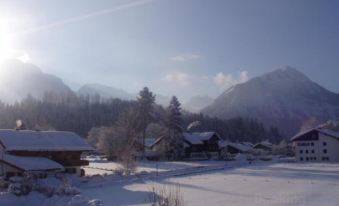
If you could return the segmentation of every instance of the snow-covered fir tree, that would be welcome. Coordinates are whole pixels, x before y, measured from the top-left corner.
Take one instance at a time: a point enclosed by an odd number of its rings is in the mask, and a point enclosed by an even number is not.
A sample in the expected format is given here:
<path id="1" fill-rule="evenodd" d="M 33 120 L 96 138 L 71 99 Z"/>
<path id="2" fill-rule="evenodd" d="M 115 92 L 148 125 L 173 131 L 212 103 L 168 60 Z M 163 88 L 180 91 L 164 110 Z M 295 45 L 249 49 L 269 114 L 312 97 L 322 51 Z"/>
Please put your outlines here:
<path id="1" fill-rule="evenodd" d="M 168 157 L 171 157 L 175 159 L 179 159 L 182 155 L 183 151 L 183 123 L 181 109 L 181 105 L 176 96 L 173 96 L 167 109 L 166 114 L 166 118 L 165 123 L 167 128 L 166 143 Z"/>

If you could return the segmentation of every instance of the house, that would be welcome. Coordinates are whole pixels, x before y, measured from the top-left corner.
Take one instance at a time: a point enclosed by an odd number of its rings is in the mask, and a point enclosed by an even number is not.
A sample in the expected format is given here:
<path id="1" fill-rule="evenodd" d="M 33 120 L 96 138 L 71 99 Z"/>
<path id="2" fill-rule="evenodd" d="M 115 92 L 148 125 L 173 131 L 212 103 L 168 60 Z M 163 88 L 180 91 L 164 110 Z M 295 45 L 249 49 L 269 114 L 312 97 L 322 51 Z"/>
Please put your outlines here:
<path id="1" fill-rule="evenodd" d="M 219 156 L 220 154 L 219 141 L 221 141 L 222 140 L 220 136 L 215 132 L 205 132 L 197 133 L 199 132 L 195 132 L 193 133 L 184 133 L 184 145 L 186 157 L 190 157 L 193 153 L 202 153 L 206 154 L 209 159 L 212 153 L 218 153 Z"/>
<path id="2" fill-rule="evenodd" d="M 81 154 L 84 152 L 88 152 L 93 150 L 93 148 L 87 144 L 84 139 L 72 132 L 54 131 L 43 131 L 21 130 L 2 129 L 0 132 L 0 176 L 11 177 L 9 176 L 21 175 L 25 172 L 30 172 L 40 174 L 46 174 L 50 172 L 63 172 L 84 175 L 84 171 L 80 168 L 89 164 L 89 162 L 85 160 L 81 160 Z"/>
<path id="3" fill-rule="evenodd" d="M 250 153 L 252 150 L 252 146 L 250 144 L 244 143 L 236 143 L 225 141 L 221 141 L 220 143 L 219 141 L 219 147 L 224 151 L 222 152 L 232 154 L 245 153 Z"/>
<path id="4" fill-rule="evenodd" d="M 293 146 L 295 150 L 296 160 L 301 162 L 306 161 L 322 161 L 339 162 L 339 132 L 328 129 L 317 127 L 301 132 L 290 139 L 292 140 Z"/>
<path id="5" fill-rule="evenodd" d="M 193 133 L 183 133 L 183 143 L 185 155 L 187 158 L 196 157 L 210 158 L 214 154 L 220 154 L 219 142 L 221 139 L 219 135 L 215 132 L 195 132 Z M 147 158 L 151 159 L 158 158 L 162 155 L 160 154 L 165 151 L 163 141 L 165 137 L 163 136 L 156 139 L 152 138 L 147 138 L 145 148 Z M 164 156 L 167 154 L 161 154 Z"/>
<path id="6" fill-rule="evenodd" d="M 253 149 L 262 153 L 271 153 L 273 148 L 273 144 L 266 140 L 267 141 L 263 141 L 254 145 L 253 148 Z"/>

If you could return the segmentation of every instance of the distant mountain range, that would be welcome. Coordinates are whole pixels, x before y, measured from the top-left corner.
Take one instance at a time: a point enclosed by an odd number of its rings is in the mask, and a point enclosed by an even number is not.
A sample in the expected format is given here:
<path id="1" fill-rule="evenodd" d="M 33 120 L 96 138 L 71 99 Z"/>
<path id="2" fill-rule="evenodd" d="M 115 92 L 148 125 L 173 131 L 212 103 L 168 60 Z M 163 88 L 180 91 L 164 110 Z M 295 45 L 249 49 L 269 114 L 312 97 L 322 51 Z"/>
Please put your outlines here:
<path id="1" fill-rule="evenodd" d="M 57 94 L 65 94 L 73 91 L 61 80 L 61 79 L 53 75 L 44 73 L 37 67 L 32 64 L 23 63 L 18 60 L 9 60 L 0 64 L 0 99 L 7 103 L 11 103 L 22 100 L 24 98 L 29 94 L 37 98 L 42 98 L 44 93 L 49 91 L 53 92 Z"/>
<path id="2" fill-rule="evenodd" d="M 118 89 L 111 87 L 99 84 L 87 84 L 83 86 L 78 90 L 75 92 L 79 95 L 95 95 L 97 94 L 104 98 L 117 98 L 125 100 L 129 100 L 136 99 L 136 95 L 131 94 L 121 89 Z"/>
<path id="3" fill-rule="evenodd" d="M 61 94 L 74 93 L 78 95 L 93 95 L 97 94 L 104 98 L 117 98 L 125 100 L 136 100 L 137 94 L 130 93 L 121 89 L 117 89 L 112 87 L 100 84 L 86 84 L 76 91 L 72 91 L 59 77 L 43 72 L 36 66 L 32 64 L 24 63 L 18 60 L 8 60 L 0 64 L 0 100 L 6 103 L 13 103 L 16 101 L 20 101 L 30 95 L 36 98 L 41 99 L 46 92 L 52 92 L 56 94 Z M 158 94 L 156 94 L 156 102 L 161 105 L 168 106 L 170 99 L 170 97 Z"/>
<path id="4" fill-rule="evenodd" d="M 263 122 L 266 127 L 275 126 L 287 136 L 293 135 L 306 123 L 311 119 L 320 122 L 339 118 L 339 94 L 329 91 L 311 80 L 302 73 L 291 67 L 285 67 L 270 72 L 258 77 L 253 78 L 244 83 L 236 85 L 227 90 L 214 100 L 207 96 L 197 96 L 193 97 L 187 102 L 182 105 L 183 109 L 193 112 L 201 112 L 207 115 L 225 119 L 237 117 L 253 118 Z M 82 87 L 76 92 L 72 91 L 61 79 L 53 75 L 42 72 L 39 68 L 31 64 L 23 63 L 16 60 L 12 60 L 1 64 L 0 77 L 0 99 L 7 103 L 12 103 L 21 100 L 29 94 L 37 98 L 42 98 L 45 92 L 52 92 L 58 94 L 74 93 L 78 95 L 91 95 L 98 94 L 104 98 L 118 98 L 126 100 L 132 100 L 136 99 L 137 94 L 133 94 L 120 89 L 98 84 L 87 84 Z M 164 106 L 169 105 L 170 97 L 156 94 L 157 103 Z"/>
<path id="5" fill-rule="evenodd" d="M 302 73 L 291 67 L 285 67 L 252 79 L 244 83 L 236 85 L 227 90 L 216 99 L 213 103 L 201 110 L 202 113 L 208 115 L 226 119 L 240 116 L 243 117 L 254 118 L 262 122 L 267 126 L 275 126 L 287 136 L 292 135 L 297 132 L 305 122 L 312 118 L 320 121 L 320 122 L 339 118 L 339 94 L 329 91 L 311 80 Z"/>
<path id="6" fill-rule="evenodd" d="M 194 96 L 189 99 L 183 106 L 183 108 L 191 112 L 198 112 L 205 107 L 209 105 L 213 102 L 214 99 L 206 95 L 201 95 L 203 96 Z"/>

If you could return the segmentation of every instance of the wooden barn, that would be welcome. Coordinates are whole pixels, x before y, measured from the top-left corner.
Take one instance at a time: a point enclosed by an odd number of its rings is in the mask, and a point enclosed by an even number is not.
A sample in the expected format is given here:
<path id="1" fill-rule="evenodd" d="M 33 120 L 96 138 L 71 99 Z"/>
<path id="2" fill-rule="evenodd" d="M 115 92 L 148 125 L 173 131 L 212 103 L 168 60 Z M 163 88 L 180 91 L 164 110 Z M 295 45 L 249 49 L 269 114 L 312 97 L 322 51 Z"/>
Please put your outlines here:
<path id="1" fill-rule="evenodd" d="M 84 139 L 72 132 L 54 131 L 43 131 L 21 130 L 11 130 L 0 130 L 0 176 L 8 177 L 17 175 L 21 175 L 25 172 L 32 172 L 41 175 L 45 175 L 50 172 L 65 172 L 80 175 L 84 175 L 84 171 L 80 168 L 89 164 L 89 162 L 85 160 L 81 160 L 81 155 L 83 152 L 92 151 L 92 147 L 88 145 Z"/>
<path id="2" fill-rule="evenodd" d="M 209 158 L 212 153 L 218 153 L 218 155 L 220 155 L 219 142 L 222 138 L 215 132 L 204 132 L 200 133 L 196 132 L 194 133 L 184 133 L 185 153 L 187 157 L 192 157 L 190 156 L 194 153 L 202 153 L 207 154 Z"/>

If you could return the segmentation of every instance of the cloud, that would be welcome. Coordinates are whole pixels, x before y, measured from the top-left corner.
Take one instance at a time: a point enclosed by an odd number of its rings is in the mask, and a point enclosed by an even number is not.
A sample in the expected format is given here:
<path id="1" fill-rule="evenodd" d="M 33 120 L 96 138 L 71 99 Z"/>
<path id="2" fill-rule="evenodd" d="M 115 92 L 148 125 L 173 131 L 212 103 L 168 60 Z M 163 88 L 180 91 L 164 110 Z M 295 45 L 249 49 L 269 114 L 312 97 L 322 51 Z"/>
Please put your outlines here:
<path id="1" fill-rule="evenodd" d="M 213 81 L 214 79 L 214 82 L 219 88 L 226 89 L 236 84 L 245 82 L 249 79 L 247 71 L 241 71 L 238 77 L 236 77 L 231 74 L 225 74 L 222 72 L 220 72 L 214 76 Z"/>
<path id="2" fill-rule="evenodd" d="M 183 85 L 187 85 L 191 83 L 191 81 L 192 77 L 189 74 L 181 72 L 174 72 L 170 73 L 165 76 L 165 80 L 168 82 L 170 82 L 179 83 Z"/>
<path id="3" fill-rule="evenodd" d="M 172 61 L 181 62 L 191 61 L 194 60 L 199 59 L 202 57 L 198 54 L 190 53 L 184 53 L 186 54 L 182 54 L 172 57 L 171 59 Z"/>

